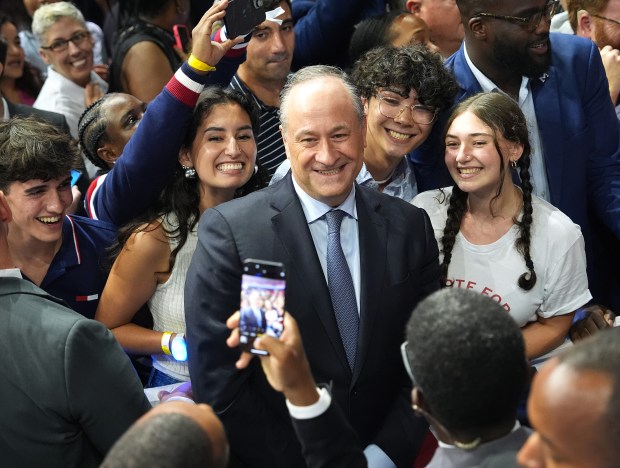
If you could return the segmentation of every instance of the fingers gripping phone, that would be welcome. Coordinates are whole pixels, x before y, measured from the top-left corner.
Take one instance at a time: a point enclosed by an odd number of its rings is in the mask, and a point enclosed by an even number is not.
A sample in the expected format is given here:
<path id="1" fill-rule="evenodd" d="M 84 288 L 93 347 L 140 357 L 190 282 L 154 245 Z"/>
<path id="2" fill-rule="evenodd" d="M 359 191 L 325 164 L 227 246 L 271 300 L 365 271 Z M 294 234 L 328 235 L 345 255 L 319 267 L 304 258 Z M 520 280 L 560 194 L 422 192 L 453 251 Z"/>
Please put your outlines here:
<path id="1" fill-rule="evenodd" d="M 191 48 L 191 38 L 188 27 L 182 24 L 175 24 L 173 27 L 173 32 L 175 39 L 176 46 L 183 50 L 185 53 L 189 53 Z"/>
<path id="2" fill-rule="evenodd" d="M 243 264 L 243 271 L 241 287 L 240 322 L 239 321 L 240 343 L 243 350 L 256 354 L 266 355 L 267 351 L 254 349 L 253 344 L 255 339 L 265 334 L 279 338 L 283 331 L 284 304 L 286 283 L 284 267 L 282 263 L 251 259 L 246 259 Z"/>
<path id="3" fill-rule="evenodd" d="M 263 6 L 263 0 L 230 0 L 224 18 L 228 37 L 233 39 L 239 36 L 244 36 L 252 32 L 254 28 L 266 19 L 266 15 Z"/>

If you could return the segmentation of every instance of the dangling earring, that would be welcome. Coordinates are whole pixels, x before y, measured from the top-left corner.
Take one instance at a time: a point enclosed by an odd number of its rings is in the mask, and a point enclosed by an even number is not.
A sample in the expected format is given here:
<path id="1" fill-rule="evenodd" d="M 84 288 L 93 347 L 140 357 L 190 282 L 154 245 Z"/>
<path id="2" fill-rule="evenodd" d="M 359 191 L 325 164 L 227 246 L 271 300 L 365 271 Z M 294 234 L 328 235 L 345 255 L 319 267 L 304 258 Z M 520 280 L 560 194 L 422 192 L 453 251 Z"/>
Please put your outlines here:
<path id="1" fill-rule="evenodd" d="M 514 169 L 518 168 L 517 167 L 517 163 L 516 160 L 512 160 L 510 163 L 511 167 Z"/>
<path id="2" fill-rule="evenodd" d="M 256 163 L 254 166 L 254 174 L 257 174 L 258 170 L 258 167 Z"/>
<path id="3" fill-rule="evenodd" d="M 195 179 L 196 177 L 196 172 L 195 168 L 182 165 L 182 167 L 185 171 L 185 178 L 188 179 Z"/>

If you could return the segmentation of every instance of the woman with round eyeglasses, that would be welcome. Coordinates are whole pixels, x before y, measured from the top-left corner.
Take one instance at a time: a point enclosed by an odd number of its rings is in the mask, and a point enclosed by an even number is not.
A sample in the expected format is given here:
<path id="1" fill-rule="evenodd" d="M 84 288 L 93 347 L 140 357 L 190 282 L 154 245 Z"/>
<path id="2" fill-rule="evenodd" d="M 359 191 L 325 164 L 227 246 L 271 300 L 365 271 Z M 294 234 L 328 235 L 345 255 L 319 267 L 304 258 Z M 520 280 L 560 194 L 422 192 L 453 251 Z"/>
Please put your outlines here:
<path id="1" fill-rule="evenodd" d="M 454 182 L 452 187 L 421 193 L 411 203 L 426 210 L 432 223 L 441 253 L 441 278 L 444 285 L 455 288 L 471 289 L 495 300 L 522 328 L 527 356 L 538 365 L 565 342 L 575 311 L 591 300 L 586 273 L 584 240 L 579 227 L 555 207 L 533 195 L 530 171 L 530 146 L 527 126 L 524 115 L 515 101 L 503 93 L 480 93 L 460 103 L 449 118 L 445 137 L 445 163 Z M 520 187 L 513 183 L 513 175 L 520 177 Z"/>
<path id="2" fill-rule="evenodd" d="M 357 183 L 410 202 L 418 191 L 414 168 L 405 156 L 424 142 L 428 138 L 440 110 L 450 107 L 457 88 L 455 78 L 444 68 L 441 56 L 418 44 L 404 47 L 383 46 L 373 49 L 362 56 L 355 64 L 351 75 L 361 95 L 366 116 L 366 146 L 364 152 L 364 163 L 356 179 Z M 289 164 L 286 160 L 275 173 L 271 184 L 283 177 L 288 170 Z"/>

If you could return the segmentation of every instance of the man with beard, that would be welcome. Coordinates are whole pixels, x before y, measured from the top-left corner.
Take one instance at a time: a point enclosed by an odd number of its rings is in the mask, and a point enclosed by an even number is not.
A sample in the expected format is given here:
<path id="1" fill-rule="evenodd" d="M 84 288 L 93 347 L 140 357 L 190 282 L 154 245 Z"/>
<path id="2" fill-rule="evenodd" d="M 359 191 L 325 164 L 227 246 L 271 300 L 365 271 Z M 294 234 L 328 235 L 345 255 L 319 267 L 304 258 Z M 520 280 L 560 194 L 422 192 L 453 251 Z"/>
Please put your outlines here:
<path id="1" fill-rule="evenodd" d="M 266 11 L 279 7 L 284 11 L 275 18 L 269 17 L 255 28 L 247 46 L 247 54 L 245 62 L 241 64 L 231 82 L 230 87 L 244 93 L 251 98 L 260 110 L 260 132 L 255 137 L 258 150 L 257 160 L 268 172 L 270 178 L 277 168 L 286 158 L 283 141 L 279 129 L 280 121 L 279 117 L 280 93 L 290 71 L 295 41 L 290 0 L 269 0 L 264 7 Z"/>
<path id="2" fill-rule="evenodd" d="M 569 20 L 576 35 L 591 39 L 599 47 L 609 84 L 609 89 L 612 100 L 616 106 L 616 114 L 620 117 L 620 23 L 620 0 L 568 0 L 567 5 Z"/>
<path id="3" fill-rule="evenodd" d="M 617 254 L 620 236 L 620 160 L 618 142 L 619 126 L 609 94 L 607 81 L 598 50 L 592 42 L 570 35 L 549 33 L 550 19 L 558 8 L 558 2 L 546 0 L 506 0 L 502 2 L 487 0 L 457 0 L 465 33 L 464 45 L 446 61 L 446 66 L 454 73 L 461 88 L 456 98 L 456 103 L 479 92 L 502 91 L 517 100 L 527 119 L 532 147 L 532 178 L 535 194 L 556 206 L 581 227 L 586 244 L 590 290 L 597 301 L 611 305 L 619 298 L 611 296 L 619 276 L 612 264 L 605 265 L 610 257 Z M 437 156 L 443 153 L 443 132 L 449 111 L 440 117 L 430 137 L 411 157 L 420 172 L 420 179 L 425 181 L 424 188 L 452 185 L 443 160 Z"/>

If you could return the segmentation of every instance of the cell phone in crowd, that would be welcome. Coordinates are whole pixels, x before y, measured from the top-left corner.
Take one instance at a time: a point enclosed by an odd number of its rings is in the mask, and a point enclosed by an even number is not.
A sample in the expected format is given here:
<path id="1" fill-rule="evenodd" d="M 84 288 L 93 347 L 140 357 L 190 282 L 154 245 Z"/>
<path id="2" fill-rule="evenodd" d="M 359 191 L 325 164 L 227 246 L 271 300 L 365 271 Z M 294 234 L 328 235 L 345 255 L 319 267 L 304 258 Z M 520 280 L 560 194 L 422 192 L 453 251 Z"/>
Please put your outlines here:
<path id="1" fill-rule="evenodd" d="M 77 183 L 80 178 L 82 174 L 81 171 L 75 169 L 71 169 L 71 180 L 70 185 L 73 186 Z"/>
<path id="2" fill-rule="evenodd" d="M 191 37 L 189 32 L 188 27 L 182 24 L 175 24 L 173 27 L 173 33 L 175 38 L 176 46 L 183 50 L 185 53 L 189 53 L 191 48 Z"/>
<path id="3" fill-rule="evenodd" d="M 283 331 L 283 326 L 286 279 L 283 263 L 252 259 L 246 259 L 243 264 L 243 270 L 241 288 L 240 320 L 239 324 L 240 343 L 243 350 L 255 354 L 266 355 L 267 351 L 254 349 L 253 344 L 255 339 L 265 334 L 279 338 Z"/>
<path id="4" fill-rule="evenodd" d="M 266 15 L 263 6 L 263 0 L 230 0 L 226 10 L 224 21 L 226 28 L 226 33 L 229 38 L 233 39 L 239 36 L 244 36 L 252 32 L 254 28 L 266 19 Z"/>

